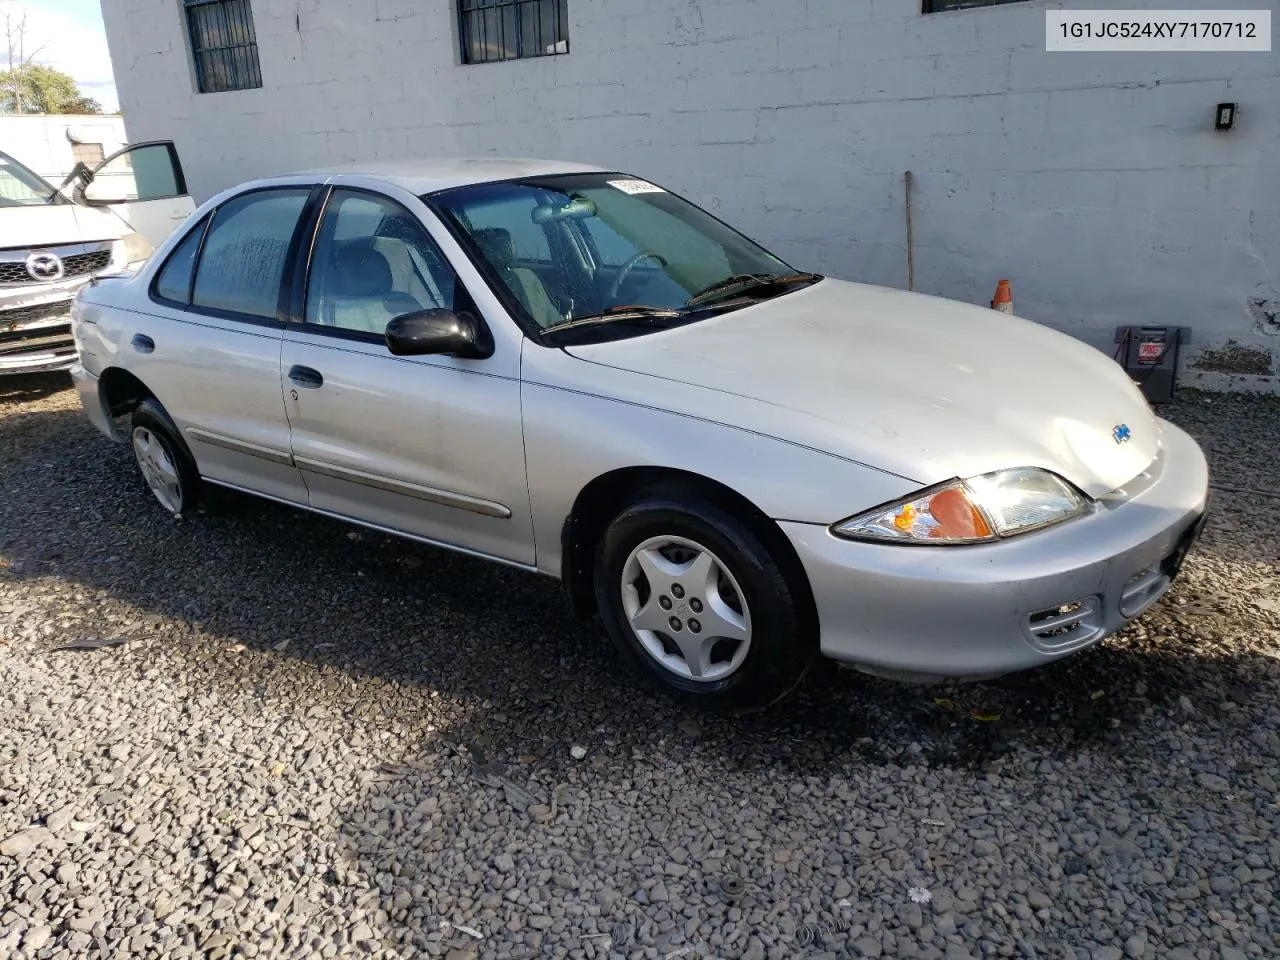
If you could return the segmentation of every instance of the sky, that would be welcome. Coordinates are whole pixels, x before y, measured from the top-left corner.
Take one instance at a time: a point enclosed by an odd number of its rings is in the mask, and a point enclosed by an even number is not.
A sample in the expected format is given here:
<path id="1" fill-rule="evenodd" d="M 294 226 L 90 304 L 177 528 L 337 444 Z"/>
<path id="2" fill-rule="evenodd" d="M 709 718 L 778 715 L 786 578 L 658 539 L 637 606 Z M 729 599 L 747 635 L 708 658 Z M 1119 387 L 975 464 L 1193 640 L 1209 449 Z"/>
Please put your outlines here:
<path id="1" fill-rule="evenodd" d="M 99 4 L 99 0 L 0 0 L 0 34 L 2 34 L 5 14 L 16 24 L 26 9 L 26 51 L 38 49 L 33 61 L 62 70 L 75 78 L 84 94 L 99 101 L 107 112 L 118 110 L 118 102 Z M 0 35 L 0 58 L 7 57 L 7 45 Z M 0 66 L 8 68 L 7 62 Z"/>

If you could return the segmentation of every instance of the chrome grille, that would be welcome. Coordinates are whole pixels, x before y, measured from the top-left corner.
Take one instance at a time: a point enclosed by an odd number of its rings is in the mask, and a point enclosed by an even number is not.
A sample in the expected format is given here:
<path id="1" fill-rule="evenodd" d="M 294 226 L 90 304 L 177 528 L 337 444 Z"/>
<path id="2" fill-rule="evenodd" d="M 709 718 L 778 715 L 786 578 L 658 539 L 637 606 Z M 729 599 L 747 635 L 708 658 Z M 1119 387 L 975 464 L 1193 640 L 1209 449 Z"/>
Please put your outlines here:
<path id="1" fill-rule="evenodd" d="M 71 299 L 63 300 L 8 310 L 0 309 L 0 334 L 33 325 L 42 324 L 62 319 L 69 323 L 70 317 Z"/>
<path id="2" fill-rule="evenodd" d="M 26 353 L 73 349 L 75 345 L 69 322 L 67 324 L 10 332 L 0 331 L 0 357 L 10 358 Z"/>
<path id="3" fill-rule="evenodd" d="M 62 258 L 64 274 L 61 280 L 65 280 L 88 276 L 101 271 L 109 265 L 111 258 L 111 253 L 109 249 L 68 255 Z M 0 262 L 0 284 L 29 284 L 45 281 L 37 281 L 26 271 L 25 259 Z M 30 252 L 41 252 L 35 249 Z"/>
<path id="4" fill-rule="evenodd" d="M 1085 645 L 1100 636 L 1103 631 L 1100 600 L 1095 595 L 1033 613 L 1027 619 L 1026 628 L 1033 645 L 1045 652 L 1060 653 Z"/>
<path id="5" fill-rule="evenodd" d="M 65 300 L 53 303 L 0 312 L 0 357 L 10 359 L 20 354 L 63 350 L 75 347 L 71 332 L 69 309 L 71 301 Z"/>

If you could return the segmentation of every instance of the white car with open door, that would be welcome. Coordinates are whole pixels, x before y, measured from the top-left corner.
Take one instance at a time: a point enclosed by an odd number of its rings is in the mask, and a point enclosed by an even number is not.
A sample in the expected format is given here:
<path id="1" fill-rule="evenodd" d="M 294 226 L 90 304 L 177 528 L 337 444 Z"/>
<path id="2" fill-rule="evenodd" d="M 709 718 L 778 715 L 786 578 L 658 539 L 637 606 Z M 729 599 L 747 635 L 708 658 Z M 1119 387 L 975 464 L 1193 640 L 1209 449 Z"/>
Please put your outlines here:
<path id="1" fill-rule="evenodd" d="M 151 142 L 126 146 L 91 170 L 81 167 L 57 188 L 15 159 L 0 151 L 0 374 L 66 370 L 77 360 L 70 328 L 70 306 L 77 292 L 94 278 L 136 269 L 194 209 L 173 143 Z"/>

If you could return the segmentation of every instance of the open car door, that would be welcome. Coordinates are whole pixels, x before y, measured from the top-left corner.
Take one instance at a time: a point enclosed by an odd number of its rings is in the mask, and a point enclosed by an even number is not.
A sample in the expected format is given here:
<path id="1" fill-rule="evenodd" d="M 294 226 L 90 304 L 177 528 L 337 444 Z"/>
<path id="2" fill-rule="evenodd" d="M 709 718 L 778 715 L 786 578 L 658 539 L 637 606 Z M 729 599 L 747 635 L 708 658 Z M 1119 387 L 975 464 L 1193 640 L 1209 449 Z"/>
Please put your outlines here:
<path id="1" fill-rule="evenodd" d="M 174 144 L 169 141 L 152 141 L 129 145 L 107 157 L 83 177 L 76 190 L 76 199 L 86 205 L 112 208 L 155 248 L 195 210 L 194 202 L 188 194 L 184 175 Z"/>

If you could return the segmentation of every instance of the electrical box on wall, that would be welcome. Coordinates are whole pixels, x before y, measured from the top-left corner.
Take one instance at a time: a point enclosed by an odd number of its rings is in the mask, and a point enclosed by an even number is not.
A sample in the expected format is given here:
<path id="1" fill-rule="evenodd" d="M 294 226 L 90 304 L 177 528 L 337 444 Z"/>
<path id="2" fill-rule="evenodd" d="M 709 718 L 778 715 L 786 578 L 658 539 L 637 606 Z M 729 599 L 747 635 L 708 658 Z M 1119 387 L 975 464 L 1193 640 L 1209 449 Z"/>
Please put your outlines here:
<path id="1" fill-rule="evenodd" d="M 1176 326 L 1124 326 L 1116 329 L 1114 341 L 1117 345 L 1113 356 L 1139 386 L 1149 403 L 1171 402 L 1175 388 L 1180 348 L 1190 342 L 1191 328 Z"/>
<path id="2" fill-rule="evenodd" d="M 1238 104 L 1231 102 L 1218 103 L 1215 114 L 1215 129 L 1219 131 L 1227 131 L 1232 129 L 1235 123 Z"/>

